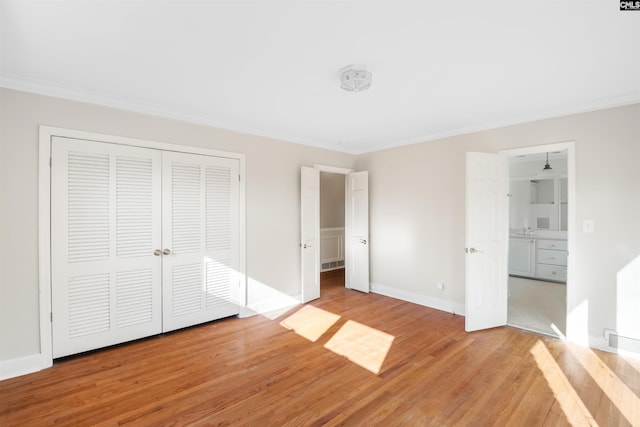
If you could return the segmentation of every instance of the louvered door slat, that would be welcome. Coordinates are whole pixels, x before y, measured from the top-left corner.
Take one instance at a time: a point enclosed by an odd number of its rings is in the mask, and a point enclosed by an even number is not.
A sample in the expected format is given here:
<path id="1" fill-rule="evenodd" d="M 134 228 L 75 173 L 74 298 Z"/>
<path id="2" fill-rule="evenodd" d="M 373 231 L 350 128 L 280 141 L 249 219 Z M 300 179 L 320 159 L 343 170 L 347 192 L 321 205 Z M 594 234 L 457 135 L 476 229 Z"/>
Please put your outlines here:
<path id="1" fill-rule="evenodd" d="M 164 229 L 163 236 L 169 236 L 164 246 L 172 251 L 171 255 L 163 257 L 163 285 L 165 289 L 163 305 L 163 324 L 166 331 L 232 315 L 238 312 L 237 302 L 239 259 L 239 189 L 238 176 L 239 162 L 235 160 L 204 156 L 194 156 L 175 153 L 163 153 Z"/>
<path id="2" fill-rule="evenodd" d="M 55 358 L 130 340 L 161 332 L 161 261 L 152 251 L 161 247 L 161 154 L 152 150 L 55 137 L 52 142 L 52 274 L 53 352 Z"/>
<path id="3" fill-rule="evenodd" d="M 110 239 L 108 226 L 110 214 L 109 206 L 110 202 L 110 171 L 108 154 L 94 154 L 75 151 L 69 151 L 68 156 L 67 195 L 68 242 L 67 250 L 69 262 L 77 263 L 92 260 L 109 259 Z M 90 228 L 84 224 L 89 220 L 96 225 Z"/>
<path id="4" fill-rule="evenodd" d="M 118 156 L 116 160 L 116 251 L 118 257 L 144 257 L 154 250 L 152 241 L 154 232 L 153 215 L 154 196 L 153 191 L 153 166 L 152 159 L 131 158 L 122 156 Z"/>
<path id="5" fill-rule="evenodd" d="M 239 161 L 217 157 L 166 152 L 111 144 L 54 137 L 52 141 L 52 270 L 53 348 L 55 358 L 236 314 L 239 288 Z M 171 255 L 153 256 L 155 249 L 171 249 Z"/>

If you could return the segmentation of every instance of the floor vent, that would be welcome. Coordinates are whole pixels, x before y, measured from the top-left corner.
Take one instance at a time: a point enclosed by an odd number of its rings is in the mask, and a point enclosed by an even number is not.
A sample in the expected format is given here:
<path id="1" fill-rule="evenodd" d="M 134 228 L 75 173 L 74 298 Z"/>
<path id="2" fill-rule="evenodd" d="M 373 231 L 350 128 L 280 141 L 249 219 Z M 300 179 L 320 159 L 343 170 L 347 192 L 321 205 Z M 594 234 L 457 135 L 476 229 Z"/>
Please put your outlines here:
<path id="1" fill-rule="evenodd" d="M 613 331 L 605 331 L 605 338 L 609 347 L 624 351 L 626 352 L 640 354 L 640 341 L 639 339 L 627 337 L 619 335 Z"/>

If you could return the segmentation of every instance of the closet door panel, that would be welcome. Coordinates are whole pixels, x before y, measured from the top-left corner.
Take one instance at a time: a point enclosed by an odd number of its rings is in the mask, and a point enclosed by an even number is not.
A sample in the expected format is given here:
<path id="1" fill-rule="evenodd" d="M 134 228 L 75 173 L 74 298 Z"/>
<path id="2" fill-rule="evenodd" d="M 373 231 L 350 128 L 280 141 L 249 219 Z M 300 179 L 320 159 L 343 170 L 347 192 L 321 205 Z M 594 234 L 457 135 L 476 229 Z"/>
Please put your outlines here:
<path id="1" fill-rule="evenodd" d="M 163 248 L 167 254 L 163 256 L 163 329 L 168 331 L 236 314 L 238 310 L 237 302 L 240 284 L 238 272 L 239 262 L 239 160 L 187 154 L 164 152 L 163 157 Z"/>
<path id="2" fill-rule="evenodd" d="M 52 169 L 51 176 L 53 353 L 56 358 L 147 336 L 161 332 L 161 257 L 154 255 L 154 250 L 161 247 L 161 155 L 160 151 L 97 142 L 55 137 L 52 142 Z"/>

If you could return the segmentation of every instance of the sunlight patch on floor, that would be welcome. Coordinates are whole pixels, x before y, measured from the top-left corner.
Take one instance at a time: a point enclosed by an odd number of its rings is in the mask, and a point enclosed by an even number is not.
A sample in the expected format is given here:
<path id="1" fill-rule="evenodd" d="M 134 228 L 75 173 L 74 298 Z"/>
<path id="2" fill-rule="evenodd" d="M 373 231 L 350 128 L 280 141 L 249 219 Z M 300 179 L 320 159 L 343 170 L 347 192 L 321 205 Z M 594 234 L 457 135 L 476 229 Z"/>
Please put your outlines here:
<path id="1" fill-rule="evenodd" d="M 640 398 L 590 349 L 576 346 L 568 343 L 567 348 L 579 362 L 605 394 L 632 426 L 640 426 Z"/>
<path id="2" fill-rule="evenodd" d="M 348 320 L 340 329 L 325 345 L 325 348 L 345 357 L 351 361 L 375 374 L 379 373 L 394 340 L 394 336 L 351 320 Z"/>
<path id="3" fill-rule="evenodd" d="M 537 341 L 530 351 L 539 368 L 568 420 L 571 425 L 590 425 L 597 426 L 597 423 L 555 360 L 546 347 L 541 341 Z"/>
<path id="4" fill-rule="evenodd" d="M 307 305 L 280 322 L 280 325 L 295 332 L 299 335 L 313 342 L 317 341 L 325 332 L 339 320 L 341 316 L 329 312 L 316 307 Z"/>

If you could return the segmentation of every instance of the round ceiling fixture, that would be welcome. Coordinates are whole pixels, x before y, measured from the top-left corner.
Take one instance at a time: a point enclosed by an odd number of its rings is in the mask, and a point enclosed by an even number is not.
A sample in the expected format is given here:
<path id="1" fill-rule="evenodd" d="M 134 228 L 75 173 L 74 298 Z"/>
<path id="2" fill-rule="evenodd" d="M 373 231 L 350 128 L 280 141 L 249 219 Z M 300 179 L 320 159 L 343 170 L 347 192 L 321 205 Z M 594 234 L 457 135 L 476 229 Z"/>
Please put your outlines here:
<path id="1" fill-rule="evenodd" d="M 365 66 L 359 65 L 351 65 L 340 69 L 341 84 L 341 88 L 347 91 L 353 92 L 357 92 L 365 90 L 371 86 L 372 76 L 371 72 L 368 71 Z"/>

